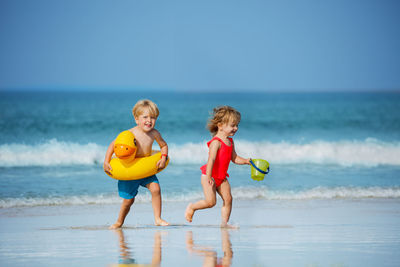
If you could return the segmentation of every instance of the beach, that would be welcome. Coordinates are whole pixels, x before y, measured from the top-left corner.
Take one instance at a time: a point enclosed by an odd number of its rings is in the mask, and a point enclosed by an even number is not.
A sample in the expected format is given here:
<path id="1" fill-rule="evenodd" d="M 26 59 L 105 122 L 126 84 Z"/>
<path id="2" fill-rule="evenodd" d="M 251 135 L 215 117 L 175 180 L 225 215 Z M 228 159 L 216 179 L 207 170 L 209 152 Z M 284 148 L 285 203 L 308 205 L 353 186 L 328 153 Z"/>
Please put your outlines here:
<path id="1" fill-rule="evenodd" d="M 150 203 L 134 204 L 125 225 L 121 230 L 108 230 L 108 226 L 115 220 L 119 205 L 88 205 L 59 207 L 55 206 L 0 209 L 0 252 L 1 266 L 68 266 L 72 265 L 91 266 L 119 266 L 116 264 L 152 264 L 164 266 L 216 266 L 217 263 L 234 266 L 399 266 L 400 258 L 397 252 L 400 248 L 400 202 L 396 199 L 378 199 L 348 200 L 338 199 L 334 200 L 270 201 L 260 200 L 238 201 L 234 203 L 231 222 L 238 229 L 223 229 L 219 228 L 220 214 L 220 201 L 215 208 L 197 212 L 191 225 L 184 220 L 183 214 L 186 202 L 165 203 L 162 216 L 170 222 L 172 226 L 158 227 L 153 225 L 152 207 Z"/>
<path id="2" fill-rule="evenodd" d="M 115 266 L 119 264 L 148 264 L 169 266 L 399 266 L 400 234 L 400 104 L 400 95 L 393 93 L 317 93 L 291 94 L 255 93 L 237 94 L 134 92 L 120 93 L 119 98 L 107 92 L 93 94 L 89 92 L 31 93 L 4 92 L 0 98 L 0 192 L 0 266 Z M 163 200 L 163 218 L 172 224 L 167 227 L 154 227 L 150 193 L 141 187 L 122 231 L 107 230 L 116 220 L 120 206 L 116 181 L 105 174 L 102 165 L 108 145 L 120 132 L 134 126 L 131 110 L 136 100 L 150 98 L 159 106 L 160 115 L 155 126 L 168 144 L 170 163 L 167 168 L 158 174 Z M 191 225 L 184 220 L 184 212 L 187 205 L 204 197 L 200 182 L 200 167 L 207 162 L 207 142 L 211 137 L 206 125 L 211 110 L 218 105 L 230 105 L 241 112 L 242 119 L 234 139 L 236 153 L 244 158 L 265 159 L 270 163 L 270 171 L 263 181 L 251 180 L 249 166 L 230 164 L 228 172 L 233 198 L 233 208 L 230 223 L 238 229 L 220 229 L 220 198 L 214 208 L 197 212 Z M 160 149 L 155 142 L 153 149 Z"/>

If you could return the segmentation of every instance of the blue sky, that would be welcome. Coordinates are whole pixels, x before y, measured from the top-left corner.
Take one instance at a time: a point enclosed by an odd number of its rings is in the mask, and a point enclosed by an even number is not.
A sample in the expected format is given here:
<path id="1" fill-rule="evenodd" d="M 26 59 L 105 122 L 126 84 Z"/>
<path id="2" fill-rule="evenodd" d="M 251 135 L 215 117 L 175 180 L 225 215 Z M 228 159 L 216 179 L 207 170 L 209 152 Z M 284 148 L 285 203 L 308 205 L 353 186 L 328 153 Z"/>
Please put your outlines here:
<path id="1" fill-rule="evenodd" d="M 244 90 L 267 91 L 400 90 L 400 1 L 380 0 L 321 0 L 231 1 L 205 0 L 201 1 L 101 0 L 90 1 L 86 0 L 0 0 L 0 89 L 48 89 L 55 90 L 78 89 L 102 90 L 107 89 L 141 90 L 146 89 L 195 91 L 203 90 L 234 91 Z"/>

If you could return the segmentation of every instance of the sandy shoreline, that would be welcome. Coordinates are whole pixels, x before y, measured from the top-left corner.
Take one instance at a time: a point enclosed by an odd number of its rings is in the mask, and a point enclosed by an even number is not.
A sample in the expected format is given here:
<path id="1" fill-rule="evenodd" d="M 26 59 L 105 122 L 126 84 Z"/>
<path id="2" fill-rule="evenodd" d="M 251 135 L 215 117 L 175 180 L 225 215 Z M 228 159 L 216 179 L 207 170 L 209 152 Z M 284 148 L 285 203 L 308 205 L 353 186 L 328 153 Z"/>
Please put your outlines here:
<path id="1" fill-rule="evenodd" d="M 289 266 L 398 266 L 400 262 L 398 254 L 400 247 L 400 201 L 396 199 L 378 199 L 348 200 L 339 199 L 335 200 L 277 201 L 254 200 L 234 202 L 231 223 L 241 227 L 235 230 L 223 230 L 219 229 L 220 215 L 220 203 L 213 209 L 196 213 L 192 224 L 186 223 L 183 216 L 184 209 L 187 203 L 181 202 L 164 203 L 163 217 L 173 225 L 166 227 L 154 227 L 151 204 L 135 204 L 132 213 L 128 215 L 125 228 L 120 231 L 111 231 L 106 228 L 115 221 L 119 205 L 59 206 L 5 209 L 0 209 L 0 266 L 65 266 L 73 264 L 92 266 L 109 266 L 120 263 L 134 263 L 147 264 L 160 262 L 161 266 L 212 266 L 217 263 L 235 266 L 266 266 L 270 265 Z"/>

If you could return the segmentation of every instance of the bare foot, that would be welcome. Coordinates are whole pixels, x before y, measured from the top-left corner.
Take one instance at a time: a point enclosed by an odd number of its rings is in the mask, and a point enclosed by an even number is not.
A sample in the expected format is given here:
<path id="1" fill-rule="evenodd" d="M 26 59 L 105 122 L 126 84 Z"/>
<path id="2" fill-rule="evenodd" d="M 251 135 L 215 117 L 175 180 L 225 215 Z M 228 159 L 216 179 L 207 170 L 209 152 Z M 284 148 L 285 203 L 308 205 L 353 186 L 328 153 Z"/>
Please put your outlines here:
<path id="1" fill-rule="evenodd" d="M 192 222 L 193 214 L 194 216 L 194 211 L 191 207 L 192 203 L 189 203 L 185 211 L 185 218 L 188 222 Z"/>
<path id="2" fill-rule="evenodd" d="M 117 223 L 114 224 L 109 227 L 109 229 L 112 229 L 110 230 L 114 229 L 118 229 L 122 227 L 122 224 L 117 222 Z"/>
<path id="3" fill-rule="evenodd" d="M 156 226 L 167 226 L 170 224 L 164 220 L 160 218 L 161 219 L 156 220 L 155 223 Z"/>
<path id="4" fill-rule="evenodd" d="M 230 229 L 238 229 L 240 228 L 239 225 L 231 225 L 227 223 L 221 223 L 221 228 Z"/>

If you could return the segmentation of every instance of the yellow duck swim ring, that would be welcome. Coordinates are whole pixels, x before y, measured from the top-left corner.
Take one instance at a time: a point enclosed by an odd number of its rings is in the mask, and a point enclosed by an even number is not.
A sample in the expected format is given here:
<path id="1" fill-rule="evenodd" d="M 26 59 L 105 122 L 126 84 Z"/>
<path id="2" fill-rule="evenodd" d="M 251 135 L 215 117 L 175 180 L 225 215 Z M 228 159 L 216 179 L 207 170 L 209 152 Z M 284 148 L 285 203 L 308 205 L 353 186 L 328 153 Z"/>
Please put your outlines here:
<path id="1" fill-rule="evenodd" d="M 161 152 L 152 150 L 152 156 L 135 158 L 137 150 L 136 142 L 135 137 L 133 133 L 129 131 L 121 132 L 115 140 L 114 151 L 116 158 L 112 158 L 110 162 L 112 169 L 109 173 L 105 172 L 111 177 L 118 180 L 135 180 L 145 178 L 155 174 L 163 170 L 157 168 L 156 163 L 160 160 L 161 156 Z M 168 157 L 165 167 L 169 164 L 169 158 Z"/>

